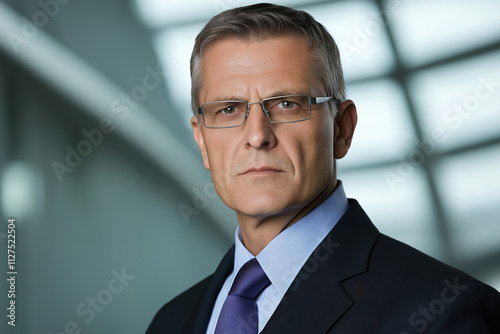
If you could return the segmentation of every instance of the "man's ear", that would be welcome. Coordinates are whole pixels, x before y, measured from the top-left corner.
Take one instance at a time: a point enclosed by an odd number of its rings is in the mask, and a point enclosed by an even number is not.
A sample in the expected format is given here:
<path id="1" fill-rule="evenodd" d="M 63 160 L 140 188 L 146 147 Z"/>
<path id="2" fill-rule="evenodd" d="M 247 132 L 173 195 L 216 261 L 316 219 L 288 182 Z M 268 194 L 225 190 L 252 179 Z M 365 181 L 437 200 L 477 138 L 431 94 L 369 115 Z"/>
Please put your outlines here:
<path id="1" fill-rule="evenodd" d="M 357 122 L 357 113 L 355 103 L 351 100 L 346 100 L 340 104 L 335 120 L 334 131 L 334 155 L 335 159 L 340 159 L 344 157 L 347 153 L 350 147 L 352 140 L 353 135 Z"/>
<path id="2" fill-rule="evenodd" d="M 193 116 L 191 119 L 191 123 L 193 131 L 193 135 L 196 142 L 200 149 L 201 154 L 203 159 L 204 166 L 205 168 L 210 170 L 210 166 L 206 148 L 202 131 L 201 127 L 202 127 L 199 116 Z"/>

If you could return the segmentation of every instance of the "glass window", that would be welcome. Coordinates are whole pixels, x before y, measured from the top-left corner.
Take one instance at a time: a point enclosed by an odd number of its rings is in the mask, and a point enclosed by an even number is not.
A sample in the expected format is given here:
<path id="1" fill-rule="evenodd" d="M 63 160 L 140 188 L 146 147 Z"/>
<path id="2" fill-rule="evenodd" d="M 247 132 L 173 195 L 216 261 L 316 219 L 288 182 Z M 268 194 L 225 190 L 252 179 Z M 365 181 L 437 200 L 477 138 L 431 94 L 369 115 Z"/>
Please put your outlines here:
<path id="1" fill-rule="evenodd" d="M 352 99 L 357 107 L 358 121 L 350 151 L 344 160 L 340 160 L 340 164 L 346 167 L 362 164 L 369 164 L 391 160 L 396 160 L 398 156 L 406 153 L 411 147 L 415 137 L 407 106 L 403 97 L 401 89 L 393 80 L 385 79 L 352 85 L 348 85 L 348 98 Z"/>
<path id="2" fill-rule="evenodd" d="M 182 24 L 183 22 L 190 21 L 190 22 L 207 20 L 219 13 L 225 10 L 237 7 L 259 3 L 264 1 L 254 0 L 212 0 L 208 1 L 202 0 L 185 0 L 181 1 L 163 0 L 137 0 L 135 3 L 137 11 L 140 17 L 145 23 L 154 28 L 158 28 L 164 25 Z M 279 0 L 272 3 L 290 6 L 303 4 L 304 0 L 292 0 L 282 1 Z M 315 1 L 307 1 L 310 3 Z"/>
<path id="3" fill-rule="evenodd" d="M 449 218 L 452 239 L 456 252 L 463 258 L 472 258 L 496 250 L 500 244 L 500 189 L 499 185 L 500 177 L 500 145 L 490 147 L 443 159 L 436 167 L 436 178 L 438 190 L 443 200 L 444 208 Z"/>
<path id="4" fill-rule="evenodd" d="M 306 7 L 303 8 L 312 15 L 316 20 L 324 25 L 332 35 L 338 45 L 341 55 L 341 59 L 345 77 L 347 81 L 364 77 L 370 77 L 386 73 L 393 69 L 394 65 L 394 58 L 389 46 L 387 35 L 385 28 L 385 22 L 381 17 L 380 12 L 377 7 L 373 2 L 363 1 L 346 1 L 344 2 L 336 2 L 331 4 Z"/>
<path id="5" fill-rule="evenodd" d="M 472 143 L 477 143 L 487 139 L 497 138 L 500 132 L 500 113 L 498 109 L 500 102 L 500 69 L 499 65 L 500 53 L 499 51 L 420 72 L 414 75 L 410 81 L 410 90 L 413 94 L 418 116 L 422 125 L 424 137 L 432 139 L 435 131 L 442 131 L 444 140 L 438 141 L 437 150 L 442 151 L 463 146 Z"/>
<path id="6" fill-rule="evenodd" d="M 429 200 L 428 189 L 422 173 L 418 170 L 406 177 L 403 183 L 396 187 L 392 186 L 387 182 L 386 173 L 391 171 L 398 166 L 391 168 L 378 168 L 354 172 L 339 170 L 339 177 L 344 183 L 344 187 L 349 198 L 356 198 L 367 213 L 370 218 L 381 232 L 411 245 L 429 254 L 436 256 L 440 255 L 440 243 L 436 228 L 436 222 L 432 204 Z"/>
<path id="7" fill-rule="evenodd" d="M 418 1 L 397 1 L 401 4 L 398 14 L 394 16 L 393 30 L 398 48 L 406 63 L 412 65 L 418 65 L 486 45 L 500 40 L 500 1 L 486 0 L 475 1 L 471 0 L 443 0 L 439 1 L 425 0 Z M 395 1 L 387 1 L 388 5 Z"/>
<path id="8" fill-rule="evenodd" d="M 168 89 L 176 106 L 174 109 L 180 112 L 185 125 L 191 131 L 190 119 L 192 114 L 191 107 L 191 95 L 190 60 L 195 38 L 204 25 L 192 25 L 180 28 L 166 30 L 157 34 L 154 41 L 161 65 L 168 74 L 166 80 Z"/>

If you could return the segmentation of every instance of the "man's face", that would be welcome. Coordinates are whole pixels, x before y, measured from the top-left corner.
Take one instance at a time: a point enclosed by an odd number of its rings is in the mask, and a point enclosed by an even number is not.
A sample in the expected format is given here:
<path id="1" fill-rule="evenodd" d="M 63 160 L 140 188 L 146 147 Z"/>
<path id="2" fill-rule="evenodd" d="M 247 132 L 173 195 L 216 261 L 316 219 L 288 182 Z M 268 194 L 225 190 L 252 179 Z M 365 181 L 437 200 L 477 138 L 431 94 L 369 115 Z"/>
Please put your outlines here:
<path id="1" fill-rule="evenodd" d="M 316 197 L 331 188 L 335 181 L 334 160 L 334 121 L 332 113 L 327 104 L 313 105 L 310 120 L 295 123 L 270 124 L 259 104 L 250 105 L 250 112 L 243 126 L 234 128 L 216 129 L 205 128 L 201 118 L 193 117 L 192 122 L 195 138 L 200 148 L 205 167 L 211 171 L 216 191 L 224 202 L 237 213 L 252 216 L 273 216 L 299 210 Z M 260 102 L 263 98 L 291 94 L 306 94 L 312 97 L 326 96 L 318 78 L 311 73 L 313 51 L 308 49 L 305 37 L 285 36 L 249 42 L 232 39 L 218 41 L 204 52 L 202 63 L 202 88 L 199 95 L 201 104 L 221 100 L 243 100 L 249 102 Z"/>

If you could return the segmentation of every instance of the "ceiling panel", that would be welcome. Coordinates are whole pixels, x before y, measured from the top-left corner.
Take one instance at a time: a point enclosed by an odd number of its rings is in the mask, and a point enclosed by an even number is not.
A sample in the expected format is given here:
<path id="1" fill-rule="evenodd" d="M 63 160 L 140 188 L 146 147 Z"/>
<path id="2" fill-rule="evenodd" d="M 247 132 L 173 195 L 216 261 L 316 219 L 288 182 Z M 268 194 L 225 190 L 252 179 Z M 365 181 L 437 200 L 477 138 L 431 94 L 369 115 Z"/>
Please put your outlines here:
<path id="1" fill-rule="evenodd" d="M 500 145 L 442 159 L 436 166 L 436 177 L 437 187 L 443 201 L 445 212 L 449 217 L 452 239 L 456 252 L 463 258 L 473 258 L 499 249 L 500 239 Z"/>
<path id="2" fill-rule="evenodd" d="M 303 8 L 308 12 L 319 22 L 323 24 L 329 31 L 336 41 L 340 50 L 343 69 L 345 77 L 347 81 L 367 77 L 375 76 L 387 73 L 393 69 L 395 62 L 393 54 L 391 51 L 389 42 L 385 28 L 385 24 L 376 5 L 370 1 L 340 1 L 329 4 L 313 6 Z"/>
<path id="3" fill-rule="evenodd" d="M 393 23 L 391 23 L 398 47 L 404 61 L 410 65 L 418 65 L 495 42 L 500 40 L 500 1 L 496 0 L 444 0 L 438 1 L 426 0 L 418 1 L 399 1 L 401 5 L 397 14 L 393 16 Z M 387 1 L 388 4 L 394 1 Z"/>
<path id="4" fill-rule="evenodd" d="M 500 137 L 500 68 L 499 64 L 500 52 L 495 52 L 479 56 L 417 73 L 410 79 L 410 92 L 413 97 L 417 110 L 417 116 L 421 122 L 424 138 L 435 141 L 436 151 L 444 151 Z M 434 137 L 436 132 L 441 132 L 442 136 Z"/>
<path id="5" fill-rule="evenodd" d="M 404 100 L 401 88 L 397 83 L 389 79 L 384 79 L 352 85 L 348 85 L 348 97 L 354 101 L 357 107 L 358 121 L 350 151 L 344 160 L 339 163 L 346 167 L 364 164 L 369 164 L 391 160 L 396 160 L 400 155 L 404 155 L 414 145 L 415 137 L 413 126 L 409 117 L 408 107 Z"/>
<path id="6" fill-rule="evenodd" d="M 434 211 L 424 177 L 421 171 L 417 170 L 398 187 L 391 187 L 385 176 L 386 172 L 390 171 L 390 168 L 374 168 L 367 170 L 354 172 L 340 169 L 338 177 L 343 181 L 347 197 L 357 199 L 368 215 L 381 232 L 411 245 L 429 254 L 440 257 L 441 253 L 441 242 L 436 228 L 437 224 Z"/>
<path id="7" fill-rule="evenodd" d="M 144 23 L 152 28 L 157 28 L 166 25 L 172 25 L 181 24 L 185 22 L 202 21 L 206 21 L 222 11 L 236 7 L 259 3 L 264 1 L 248 0 L 213 0 L 209 1 L 203 0 L 185 0 L 181 1 L 163 0 L 136 0 L 135 3 L 137 12 Z M 277 0 L 272 3 L 291 6 L 307 3 L 313 3 L 316 1 L 292 0 Z"/>

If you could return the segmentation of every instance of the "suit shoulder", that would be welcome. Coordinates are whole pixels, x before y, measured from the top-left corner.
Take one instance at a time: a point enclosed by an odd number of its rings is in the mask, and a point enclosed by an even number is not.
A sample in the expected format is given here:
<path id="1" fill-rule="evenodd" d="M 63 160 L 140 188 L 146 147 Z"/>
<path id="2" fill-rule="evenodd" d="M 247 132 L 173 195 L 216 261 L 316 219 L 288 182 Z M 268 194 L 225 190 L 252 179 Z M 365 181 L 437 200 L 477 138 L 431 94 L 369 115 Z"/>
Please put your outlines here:
<path id="1" fill-rule="evenodd" d="M 464 290 L 473 286 L 472 290 L 478 291 L 477 296 L 483 296 L 485 300 L 496 305 L 497 312 L 500 311 L 500 294 L 497 290 L 473 277 L 463 271 L 442 262 L 402 242 L 396 240 L 381 233 L 372 251 L 370 262 L 370 269 L 385 277 L 386 281 L 408 291 L 428 292 L 437 291 L 448 288 L 455 291 L 458 286 Z"/>
<path id="2" fill-rule="evenodd" d="M 398 305 L 398 310 L 393 312 L 400 312 L 400 316 L 405 320 L 403 324 L 413 331 L 422 332 L 428 327 L 433 329 L 428 333 L 500 333 L 500 293 L 493 288 L 458 269 L 439 261 L 408 245 L 380 233 L 372 249 L 368 265 L 368 271 L 359 277 L 361 281 L 347 283 L 352 296 L 362 296 L 367 291 L 374 291 L 373 295 L 363 297 L 371 300 L 371 304 L 378 303 L 385 305 Z M 378 317 L 383 318 L 386 311 L 382 309 Z"/>
<path id="3" fill-rule="evenodd" d="M 372 253 L 372 264 L 382 265 L 386 269 L 394 268 L 401 274 L 407 273 L 419 277 L 421 280 L 427 278 L 456 276 L 468 282 L 479 282 L 479 281 L 462 271 L 430 256 L 413 247 L 381 233 L 378 238 Z"/>
<path id="4" fill-rule="evenodd" d="M 159 333 L 163 333 L 167 328 L 169 332 L 175 333 L 181 332 L 182 327 L 188 318 L 199 305 L 202 301 L 210 281 L 213 276 L 212 274 L 179 295 L 164 305 L 156 314 L 147 331 L 147 334 Z"/>

